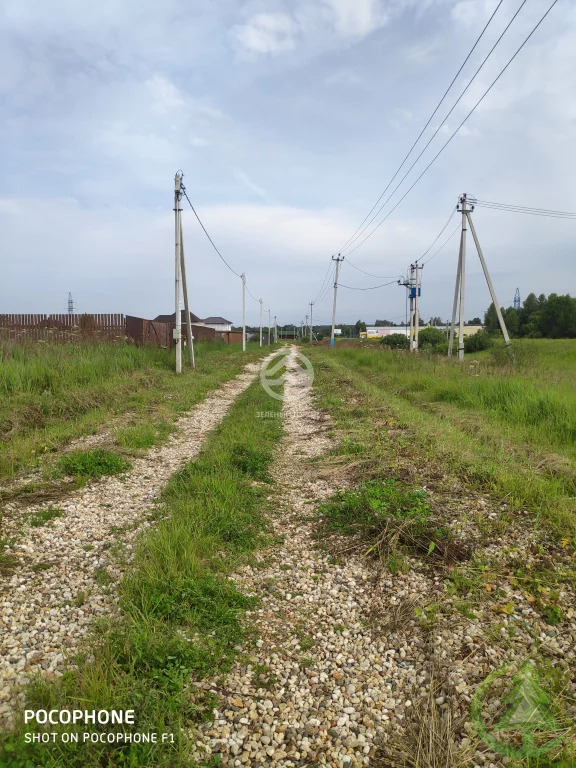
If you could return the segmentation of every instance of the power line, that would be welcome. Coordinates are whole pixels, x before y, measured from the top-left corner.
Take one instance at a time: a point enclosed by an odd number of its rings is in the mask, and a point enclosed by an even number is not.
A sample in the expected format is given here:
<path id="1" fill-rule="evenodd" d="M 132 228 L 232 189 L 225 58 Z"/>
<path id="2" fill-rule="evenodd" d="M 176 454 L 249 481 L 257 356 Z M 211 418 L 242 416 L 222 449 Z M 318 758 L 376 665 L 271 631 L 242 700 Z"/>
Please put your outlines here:
<path id="1" fill-rule="evenodd" d="M 232 273 L 241 279 L 241 274 L 235 271 L 226 260 L 223 256 L 220 251 L 215 244 L 195 209 L 189 198 L 185 189 L 183 183 L 181 186 L 181 190 L 184 196 L 188 202 L 195 216 L 216 253 Z"/>
<path id="2" fill-rule="evenodd" d="M 326 272 L 319 291 L 314 301 L 315 302 L 319 300 L 320 295 L 322 292 L 326 283 L 326 281 L 331 270 L 334 266 L 334 264 L 332 260 L 330 260 L 327 271 Z M 330 283 L 328 280 L 328 285 L 330 285 Z"/>
<path id="3" fill-rule="evenodd" d="M 576 212 L 569 212 L 522 206 L 472 199 L 472 203 L 477 206 L 496 210 L 500 210 L 529 215 L 545 216 L 555 218 L 576 219 Z"/>
<path id="4" fill-rule="evenodd" d="M 351 253 L 361 246 L 390 216 L 403 201 L 414 187 L 427 172 L 450 143 L 508 68 L 533 35 L 559 0 L 554 0 L 547 10 L 540 19 L 497 76 L 492 82 L 440 149 L 424 169 L 407 190 L 391 209 L 367 236 L 352 248 L 348 253 Z"/>
<path id="5" fill-rule="evenodd" d="M 453 238 L 461 229 L 461 224 L 459 223 L 456 228 L 444 243 L 426 260 L 422 263 L 422 267 L 431 261 Z"/>
<path id="6" fill-rule="evenodd" d="M 497 46 L 500 42 L 518 15 L 527 0 L 522 0 L 521 4 L 475 72 L 450 109 L 425 145 L 411 165 L 395 187 L 370 220 L 363 228 L 354 239 L 358 237 L 367 230 L 394 195 L 428 148 L 446 122 L 476 78 Z M 359 246 L 375 232 L 379 225 L 360 242 Z"/>
<path id="7" fill-rule="evenodd" d="M 377 206 L 387 191 L 406 162 L 439 109 L 466 64 L 482 38 L 492 20 L 502 4 L 503 0 L 500 1 L 478 37 L 446 90 L 406 155 L 378 199 L 357 229 L 341 248 L 342 251 L 351 244 L 356 239 L 358 234 Z"/>
<path id="8" fill-rule="evenodd" d="M 380 285 L 362 288 L 363 287 L 354 287 L 338 283 L 338 286 L 341 287 L 353 290 L 372 290 L 388 286 L 389 285 L 398 283 L 398 278 L 395 279 L 388 282 Z"/>
<path id="9" fill-rule="evenodd" d="M 351 266 L 355 269 L 369 276 L 374 277 L 378 279 L 388 279 L 392 277 L 393 276 L 381 276 L 370 273 L 358 267 L 348 260 L 346 262 L 347 265 Z"/>
<path id="10" fill-rule="evenodd" d="M 440 238 L 444 232 L 447 228 L 456 213 L 456 208 L 454 208 L 451 213 L 448 219 L 442 228 L 439 233 L 428 248 L 416 261 L 417 262 L 426 256 Z"/>

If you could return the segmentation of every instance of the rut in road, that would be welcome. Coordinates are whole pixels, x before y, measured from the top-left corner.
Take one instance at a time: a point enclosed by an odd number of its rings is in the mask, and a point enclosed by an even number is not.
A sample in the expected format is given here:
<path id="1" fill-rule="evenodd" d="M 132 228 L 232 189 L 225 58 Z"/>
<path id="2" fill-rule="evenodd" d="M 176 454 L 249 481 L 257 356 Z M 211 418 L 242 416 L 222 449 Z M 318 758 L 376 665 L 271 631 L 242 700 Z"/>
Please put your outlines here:
<path id="1" fill-rule="evenodd" d="M 57 504 L 64 514 L 46 526 L 29 529 L 12 547 L 11 553 L 17 557 L 19 563 L 14 573 L 0 583 L 0 725 L 9 725 L 13 706 L 24 697 L 19 690 L 27 681 L 30 673 L 39 670 L 49 678 L 62 672 L 66 664 L 66 657 L 75 651 L 94 618 L 114 611 L 118 599 L 114 589 L 129 561 L 137 536 L 157 519 L 153 504 L 162 488 L 183 463 L 197 456 L 208 433 L 219 424 L 234 401 L 256 378 L 260 363 L 246 365 L 241 374 L 223 385 L 178 421 L 176 433 L 161 447 L 150 450 L 144 457 L 136 459 L 130 472 L 122 476 L 108 477 L 72 493 Z M 124 561 L 112 556 L 111 549 L 121 544 Z M 45 504 L 26 509 L 27 517 L 49 506 Z"/>
<path id="2" fill-rule="evenodd" d="M 368 766 L 379 736 L 388 720 L 403 717 L 405 703 L 400 691 L 417 683 L 416 672 L 404 649 L 393 648 L 365 624 L 374 587 L 374 571 L 361 560 L 353 558 L 341 565 L 320 548 L 314 534 L 314 505 L 335 491 L 330 482 L 318 478 L 309 460 L 326 453 L 334 446 L 327 433 L 327 418 L 314 409 L 311 391 L 294 348 L 287 359 L 284 395 L 284 439 L 271 471 L 277 487 L 272 523 L 275 540 L 283 542 L 262 553 L 264 567 L 245 567 L 232 578 L 243 592 L 258 595 L 259 606 L 247 618 L 258 638 L 255 648 L 246 649 L 251 661 L 239 660 L 224 681 L 200 682 L 199 686 L 216 692 L 221 699 L 213 721 L 192 732 L 199 761 L 214 753 L 220 754 L 224 766 L 275 766 L 286 768 L 299 765 Z"/>

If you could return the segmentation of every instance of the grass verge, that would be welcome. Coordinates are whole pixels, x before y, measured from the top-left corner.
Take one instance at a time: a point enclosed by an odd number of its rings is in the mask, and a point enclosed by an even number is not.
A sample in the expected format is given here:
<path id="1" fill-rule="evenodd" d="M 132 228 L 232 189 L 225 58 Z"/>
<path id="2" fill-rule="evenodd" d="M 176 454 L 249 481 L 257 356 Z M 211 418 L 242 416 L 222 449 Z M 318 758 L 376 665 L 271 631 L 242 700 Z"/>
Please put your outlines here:
<path id="1" fill-rule="evenodd" d="M 141 766 L 160 768 L 190 765 L 188 731 L 198 719 L 211 715 L 214 698 L 196 683 L 227 669 L 244 632 L 242 613 L 254 600 L 241 594 L 226 576 L 260 543 L 265 527 L 265 511 L 269 489 L 261 479 L 271 461 L 273 449 L 281 434 L 281 418 L 257 418 L 257 412 L 280 411 L 281 402 L 270 399 L 257 382 L 240 396 L 219 427 L 210 435 L 198 459 L 175 474 L 162 494 L 159 525 L 141 538 L 131 568 L 119 586 L 120 616 L 97 624 L 88 649 L 61 679 L 51 682 L 38 678 L 27 687 L 27 709 L 135 710 L 135 732 L 159 734 L 156 744 L 61 743 L 63 733 L 72 734 L 72 726 L 47 726 L 57 737 L 53 744 L 27 744 L 32 728 L 20 717 L 13 732 L 3 735 L 0 762 L 4 768 L 81 768 Z M 127 731 L 123 728 L 92 726 L 76 732 Z"/>
<path id="2" fill-rule="evenodd" d="M 31 344 L 19 346 L 0 344 L 0 480 L 8 480 L 25 470 L 50 461 L 50 456 L 73 438 L 98 432 L 104 425 L 118 421 L 115 431 L 116 442 L 128 451 L 145 448 L 166 438 L 174 421 L 180 413 L 188 410 L 208 392 L 240 372 L 245 364 L 258 358 L 262 352 L 257 345 L 249 345 L 245 355 L 239 347 L 211 342 L 197 345 L 197 367 L 195 372 L 185 368 L 182 376 L 174 376 L 173 353 L 153 347 L 137 347 L 126 344 L 79 344 L 59 345 Z"/>

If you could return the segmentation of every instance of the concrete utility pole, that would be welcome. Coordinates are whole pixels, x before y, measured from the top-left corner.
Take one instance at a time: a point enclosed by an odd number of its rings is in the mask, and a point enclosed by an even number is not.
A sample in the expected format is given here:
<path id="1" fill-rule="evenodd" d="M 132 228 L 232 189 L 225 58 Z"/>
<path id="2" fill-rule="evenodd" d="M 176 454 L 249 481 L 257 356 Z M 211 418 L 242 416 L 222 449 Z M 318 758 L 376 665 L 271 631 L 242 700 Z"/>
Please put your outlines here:
<path id="1" fill-rule="evenodd" d="M 419 299 L 421 290 L 420 285 L 421 281 L 419 276 L 422 268 L 416 261 L 415 266 L 416 287 L 415 296 L 415 352 L 418 353 L 419 341 L 419 326 L 420 322 L 419 307 Z"/>
<path id="2" fill-rule="evenodd" d="M 274 343 L 276 344 L 278 340 L 278 335 L 277 320 L 277 316 L 274 316 Z"/>
<path id="3" fill-rule="evenodd" d="M 261 299 L 259 300 L 260 306 L 260 329 L 259 344 L 261 348 L 263 344 L 262 323 L 263 301 L 262 299 Z"/>
<path id="4" fill-rule="evenodd" d="M 474 207 L 468 208 L 467 194 L 463 194 L 459 199 L 458 211 L 462 212 L 462 228 L 452 316 L 450 327 L 448 351 L 448 356 L 452 356 L 457 307 L 459 311 L 458 360 L 464 360 L 464 314 L 465 292 L 466 244 L 466 237 L 467 225 L 469 225 L 483 270 L 484 274 L 497 315 L 504 338 L 506 346 L 510 346 L 510 340 L 502 314 L 473 223 L 471 215 Z"/>
<path id="5" fill-rule="evenodd" d="M 312 344 L 313 340 L 313 308 L 314 302 L 310 302 L 310 344 Z"/>
<path id="6" fill-rule="evenodd" d="M 176 374 L 182 374 L 181 333 L 180 289 L 181 279 L 181 210 L 180 206 L 181 192 L 181 172 L 175 174 L 174 195 L 175 227 L 175 320 L 174 337 L 176 348 Z"/>
<path id="7" fill-rule="evenodd" d="M 246 291 L 246 277 L 243 272 L 241 276 L 242 282 L 242 328 L 243 326 L 242 335 L 242 347 L 244 353 L 246 350 Z"/>
<path id="8" fill-rule="evenodd" d="M 332 319 L 331 334 L 330 343 L 330 347 L 335 347 L 335 321 L 336 317 L 337 295 L 338 280 L 340 263 L 345 259 L 339 255 L 336 257 L 332 257 L 332 261 L 336 261 L 336 265 L 334 287 L 333 308 Z"/>
<path id="9" fill-rule="evenodd" d="M 271 311 L 269 308 L 268 313 L 268 345 L 272 344 L 271 343 Z"/>
<path id="10" fill-rule="evenodd" d="M 182 222 L 180 219 L 180 242 L 181 264 L 182 290 L 183 289 L 185 309 L 186 321 L 187 345 L 188 343 L 189 360 L 191 368 L 195 370 L 195 362 L 193 338 L 190 313 L 186 277 L 185 261 L 182 228 Z"/>

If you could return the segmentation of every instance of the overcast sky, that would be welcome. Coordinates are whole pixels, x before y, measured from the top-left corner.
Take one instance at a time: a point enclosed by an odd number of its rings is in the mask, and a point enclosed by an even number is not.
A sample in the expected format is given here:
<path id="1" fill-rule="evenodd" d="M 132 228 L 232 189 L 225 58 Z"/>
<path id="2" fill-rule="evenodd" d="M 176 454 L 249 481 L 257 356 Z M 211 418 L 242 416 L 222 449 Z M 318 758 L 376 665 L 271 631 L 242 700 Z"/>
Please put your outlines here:
<path id="1" fill-rule="evenodd" d="M 104 0 L 92 4 L 69 0 L 0 0 L 0 246 L 2 254 L 0 312 L 64 312 L 70 290 L 80 312 L 124 312 L 147 317 L 173 311 L 173 176 L 181 167 L 188 193 L 219 248 L 237 272 L 245 271 L 251 292 L 283 323 L 300 322 L 320 289 L 332 254 L 343 246 L 375 202 L 451 80 L 497 3 L 493 0 Z M 464 191 L 486 200 L 576 211 L 576 2 L 560 0 L 526 47 L 440 158 L 377 232 L 350 256 L 351 263 L 378 276 L 396 276 L 429 247 Z M 510 305 L 515 292 L 576 292 L 576 222 L 477 209 L 475 221 L 501 304 Z M 223 315 L 237 324 L 241 318 L 241 282 L 217 258 L 189 210 L 184 211 L 184 233 L 192 309 L 198 316 Z M 388 211 L 473 105 L 549 5 L 550 0 L 527 0 L 516 21 L 416 168 L 384 211 Z M 404 318 L 405 290 L 395 285 L 372 291 L 339 290 L 338 321 Z M 423 270 L 422 315 L 450 316 L 458 246 L 457 235 Z M 436 127 L 521 2 L 505 0 L 431 128 Z M 482 314 L 490 301 L 472 243 L 468 245 L 467 318 Z M 343 264 L 341 283 L 366 288 L 384 282 Z M 330 291 L 313 309 L 317 321 L 330 320 Z M 248 298 L 248 323 L 257 323 L 259 304 Z M 449 236 L 457 224 L 456 216 L 444 235 Z"/>

